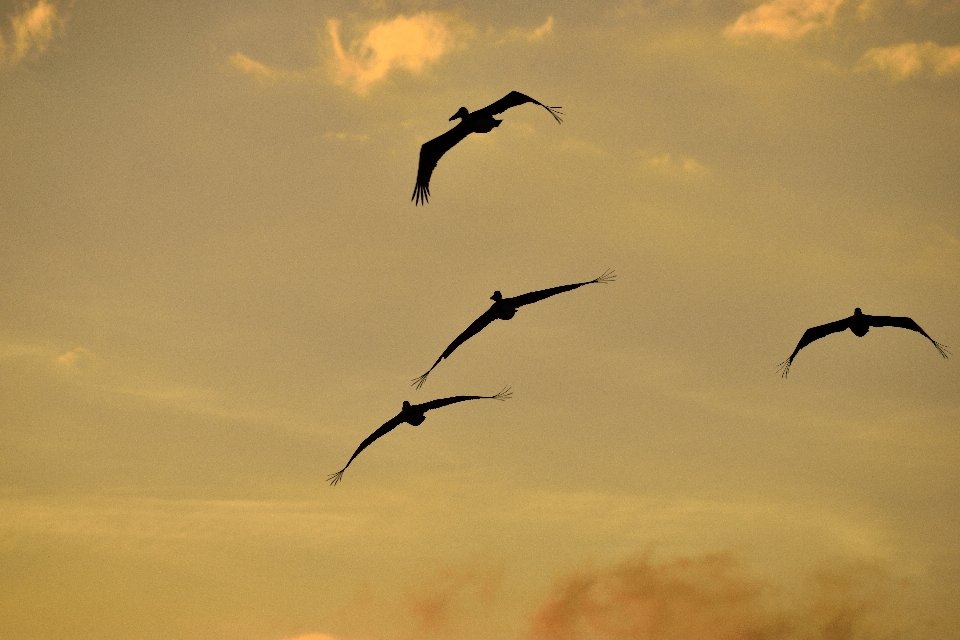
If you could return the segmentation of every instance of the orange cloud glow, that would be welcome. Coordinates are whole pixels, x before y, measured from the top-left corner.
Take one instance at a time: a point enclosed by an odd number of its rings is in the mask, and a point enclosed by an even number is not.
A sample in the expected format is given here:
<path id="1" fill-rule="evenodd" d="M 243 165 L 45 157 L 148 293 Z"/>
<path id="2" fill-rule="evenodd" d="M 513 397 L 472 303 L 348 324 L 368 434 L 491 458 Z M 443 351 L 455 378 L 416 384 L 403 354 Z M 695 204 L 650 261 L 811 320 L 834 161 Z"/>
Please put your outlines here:
<path id="1" fill-rule="evenodd" d="M 680 558 L 658 564 L 645 557 L 610 569 L 583 572 L 562 581 L 554 596 L 534 616 L 530 636 L 531 640 L 652 640 L 686 638 L 721 640 L 733 638 L 755 638 L 759 640 L 862 640 L 897 637 L 897 622 L 890 610 L 891 580 L 879 569 L 870 565 L 857 565 L 818 575 L 809 581 L 807 592 L 792 606 L 774 598 L 773 586 L 749 574 L 743 565 L 728 554 L 714 554 L 691 558 Z"/>
<path id="2" fill-rule="evenodd" d="M 12 66 L 24 59 L 32 52 L 42 53 L 46 50 L 49 43 L 54 37 L 58 28 L 62 26 L 62 19 L 58 15 L 56 8 L 45 0 L 39 0 L 35 6 L 9 18 L 13 29 L 13 39 L 9 46 L 0 35 L 0 64 Z"/>
<path id="3" fill-rule="evenodd" d="M 920 74 L 925 69 L 931 69 L 935 75 L 942 76 L 960 72 L 960 46 L 942 47 L 933 42 L 919 43 L 906 42 L 896 46 L 872 48 L 862 56 L 856 68 L 861 71 L 874 69 L 887 73 L 893 80 L 901 81 Z"/>
<path id="4" fill-rule="evenodd" d="M 831 25 L 836 13 L 843 0 L 773 0 L 740 15 L 736 22 L 726 28 L 724 34 L 731 38 L 755 35 L 763 35 L 785 40 L 797 39 L 814 29 Z"/>
<path id="5" fill-rule="evenodd" d="M 364 94 L 373 83 L 383 80 L 391 70 L 399 68 L 414 74 L 421 74 L 428 63 L 437 60 L 454 46 L 455 40 L 446 18 L 439 13 L 423 12 L 408 18 L 401 15 L 389 21 L 379 23 L 372 28 L 363 39 L 352 42 L 345 50 L 339 36 L 340 20 L 328 19 L 327 28 L 332 41 L 336 79 L 338 84 L 351 86 L 357 93 Z"/>

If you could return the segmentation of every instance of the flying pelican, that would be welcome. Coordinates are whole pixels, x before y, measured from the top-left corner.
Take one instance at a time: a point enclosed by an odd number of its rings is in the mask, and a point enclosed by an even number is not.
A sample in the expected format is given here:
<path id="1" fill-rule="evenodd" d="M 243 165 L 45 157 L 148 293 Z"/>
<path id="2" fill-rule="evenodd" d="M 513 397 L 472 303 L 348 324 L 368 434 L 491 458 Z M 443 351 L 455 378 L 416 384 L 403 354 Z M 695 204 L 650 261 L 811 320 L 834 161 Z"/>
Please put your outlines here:
<path id="1" fill-rule="evenodd" d="M 830 334 L 844 331 L 849 328 L 856 336 L 863 337 L 868 333 L 871 327 L 883 327 L 888 326 L 904 328 L 918 332 L 932 342 L 942 357 L 947 358 L 948 354 L 947 347 L 931 338 L 915 321 L 908 317 L 878 316 L 863 314 L 860 308 L 856 308 L 853 315 L 843 319 L 807 329 L 804 333 L 795 349 L 788 359 L 779 365 L 777 369 L 782 369 L 782 376 L 786 378 L 793 360 L 801 349 L 811 343 Z"/>
<path id="2" fill-rule="evenodd" d="M 616 276 L 613 270 L 608 270 L 599 277 L 590 281 L 560 286 L 532 292 L 509 298 L 503 298 L 500 291 L 495 291 L 491 297 L 494 303 L 491 307 L 478 318 L 451 343 L 426 373 L 412 380 L 412 385 L 419 389 L 433 369 L 444 359 L 450 356 L 454 350 L 467 340 L 478 333 L 496 319 L 507 320 L 512 318 L 519 307 L 537 302 L 552 296 L 590 284 L 597 283 L 607 283 L 615 280 Z"/>
<path id="3" fill-rule="evenodd" d="M 385 423 L 362 442 L 350 458 L 344 468 L 339 471 L 328 476 L 328 480 L 333 487 L 340 481 L 345 470 L 360 453 L 373 442 L 403 423 L 418 426 L 424 422 L 427 411 L 460 402 L 479 399 L 492 399 L 504 401 L 511 397 L 512 393 L 509 387 L 506 387 L 494 396 L 456 396 L 438 399 L 412 406 L 407 400 L 403 401 L 401 412 Z"/>
<path id="4" fill-rule="evenodd" d="M 541 106 L 549 112 L 559 124 L 563 120 L 558 116 L 563 114 L 558 109 L 563 108 L 547 106 L 532 98 L 516 91 L 512 91 L 507 95 L 486 107 L 470 112 L 463 106 L 448 120 L 461 119 L 456 126 L 445 133 L 425 143 L 421 147 L 416 185 L 411 199 L 417 204 L 427 203 L 430 194 L 429 183 L 432 174 L 440 158 L 453 147 L 471 133 L 488 133 L 503 121 L 492 117 L 512 107 L 531 102 Z"/>

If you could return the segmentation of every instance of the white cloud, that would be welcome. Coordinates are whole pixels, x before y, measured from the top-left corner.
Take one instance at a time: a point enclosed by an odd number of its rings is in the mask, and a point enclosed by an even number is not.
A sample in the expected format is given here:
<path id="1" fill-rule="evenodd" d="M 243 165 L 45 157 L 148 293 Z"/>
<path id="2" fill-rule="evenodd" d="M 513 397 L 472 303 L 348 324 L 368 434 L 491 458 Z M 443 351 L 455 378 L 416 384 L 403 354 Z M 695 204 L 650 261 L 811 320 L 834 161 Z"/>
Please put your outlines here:
<path id="1" fill-rule="evenodd" d="M 50 42 L 62 27 L 63 19 L 58 14 L 56 7 L 45 0 L 40 0 L 34 6 L 9 17 L 13 32 L 12 41 L 8 44 L 0 34 L 0 65 L 12 66 L 18 63 L 34 52 L 41 53 L 46 50 Z"/>
<path id="2" fill-rule="evenodd" d="M 401 15 L 391 20 L 378 23 L 370 29 L 362 39 L 355 40 L 345 49 L 340 39 L 340 20 L 329 19 L 326 26 L 333 45 L 335 78 L 338 84 L 351 86 L 357 93 L 365 94 L 371 85 L 384 79 L 392 69 L 403 69 L 415 75 L 421 74 L 429 63 L 436 61 L 454 47 L 456 40 L 448 18 L 442 14 L 433 12 L 422 12 L 410 17 Z"/>
<path id="3" fill-rule="evenodd" d="M 833 22 L 836 12 L 844 0 L 773 0 L 740 15 L 738 19 L 723 31 L 726 36 L 732 38 L 756 35 L 762 35 L 785 40 L 797 39 L 815 29 L 828 26 Z"/>
<path id="4" fill-rule="evenodd" d="M 937 76 L 960 73 L 960 46 L 943 47 L 931 41 L 921 43 L 908 42 L 893 46 L 872 48 L 861 57 L 856 67 L 857 71 L 878 70 L 888 74 L 894 81 L 901 81 L 918 75 L 927 68 Z"/>

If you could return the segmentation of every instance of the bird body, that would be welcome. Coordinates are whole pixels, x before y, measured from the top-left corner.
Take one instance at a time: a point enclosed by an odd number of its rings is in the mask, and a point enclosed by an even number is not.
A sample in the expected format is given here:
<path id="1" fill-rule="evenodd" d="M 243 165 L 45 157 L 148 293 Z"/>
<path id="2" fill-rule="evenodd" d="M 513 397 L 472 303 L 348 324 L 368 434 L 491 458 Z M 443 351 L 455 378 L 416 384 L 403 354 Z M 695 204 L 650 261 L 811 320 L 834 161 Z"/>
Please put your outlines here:
<path id="1" fill-rule="evenodd" d="M 478 399 L 488 399 L 505 400 L 510 398 L 512 394 L 508 386 L 493 396 L 456 396 L 438 399 L 414 405 L 405 400 L 399 413 L 376 430 L 361 443 L 350 458 L 344 468 L 337 472 L 328 476 L 328 480 L 333 487 L 340 481 L 345 470 L 359 454 L 373 442 L 402 424 L 406 423 L 415 426 L 421 425 L 425 420 L 427 411 L 460 402 Z"/>
<path id="2" fill-rule="evenodd" d="M 807 329 L 789 358 L 779 365 L 783 378 L 787 377 L 792 362 L 801 349 L 813 342 L 828 335 L 849 329 L 858 337 L 864 337 L 869 331 L 871 327 L 879 327 L 892 326 L 911 330 L 919 333 L 928 339 L 935 346 L 942 357 L 947 358 L 948 354 L 946 346 L 934 340 L 914 321 L 910 317 L 878 316 L 863 314 L 860 308 L 856 308 L 853 315 L 846 318 Z"/>
<path id="3" fill-rule="evenodd" d="M 536 100 L 514 90 L 507 95 L 486 107 L 471 112 L 462 106 L 449 120 L 460 119 L 457 125 L 443 134 L 423 144 L 421 148 L 416 183 L 412 198 L 416 205 L 427 203 L 430 195 L 429 182 L 433 171 L 442 156 L 471 133 L 488 133 L 500 125 L 502 121 L 492 117 L 512 107 L 529 102 L 542 106 L 560 123 L 562 113 L 556 110 L 561 107 L 551 107 L 543 104 Z"/>
<path id="4" fill-rule="evenodd" d="M 412 385 L 419 389 L 433 369 L 444 359 L 448 357 L 464 342 L 478 333 L 495 320 L 509 320 L 513 318 L 517 310 L 522 306 L 534 303 L 552 296 L 590 284 L 597 283 L 605 284 L 614 280 L 616 276 L 612 270 L 608 270 L 599 277 L 589 281 L 565 285 L 532 292 L 508 298 L 504 298 L 499 290 L 495 291 L 491 298 L 495 303 L 479 317 L 450 344 L 426 373 L 412 380 Z"/>

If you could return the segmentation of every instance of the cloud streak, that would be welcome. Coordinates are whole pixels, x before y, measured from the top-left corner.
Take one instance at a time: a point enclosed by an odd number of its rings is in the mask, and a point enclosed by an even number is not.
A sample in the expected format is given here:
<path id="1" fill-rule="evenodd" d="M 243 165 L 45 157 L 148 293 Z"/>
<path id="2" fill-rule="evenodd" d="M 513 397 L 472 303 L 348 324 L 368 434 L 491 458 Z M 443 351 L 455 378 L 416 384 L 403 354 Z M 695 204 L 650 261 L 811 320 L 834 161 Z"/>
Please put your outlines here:
<path id="1" fill-rule="evenodd" d="M 56 7 L 45 0 L 40 0 L 34 6 L 9 17 L 13 33 L 12 39 L 9 44 L 0 34 L 0 66 L 7 66 L 11 67 L 19 63 L 32 54 L 45 52 L 49 44 L 62 28 L 63 20 L 58 14 Z"/>
<path id="2" fill-rule="evenodd" d="M 274 68 L 252 59 L 242 53 L 238 52 L 229 57 L 229 61 L 234 67 L 243 72 L 256 78 L 262 82 L 267 81 L 276 81 L 282 79 L 299 79 L 300 73 Z"/>
<path id="3" fill-rule="evenodd" d="M 391 20 L 378 23 L 370 29 L 364 37 L 352 42 L 345 48 L 340 37 L 340 20 L 332 19 L 327 20 L 327 30 L 331 40 L 334 57 L 332 62 L 337 83 L 351 88 L 359 94 L 364 95 L 372 85 L 385 79 L 392 70 L 401 69 L 415 75 L 423 73 L 429 63 L 435 62 L 454 47 L 456 40 L 448 19 L 443 14 L 432 12 L 422 12 L 410 17 L 401 15 Z"/>
<path id="4" fill-rule="evenodd" d="M 885 73 L 895 81 L 902 81 L 916 76 L 925 70 L 930 70 L 935 76 L 944 76 L 960 73 L 960 46 L 943 47 L 931 41 L 921 43 L 909 42 L 894 46 L 871 48 L 861 57 L 856 66 L 856 70 L 861 71 L 878 70 Z"/>
<path id="5" fill-rule="evenodd" d="M 740 15 L 736 21 L 723 31 L 728 38 L 740 38 L 748 36 L 766 36 L 783 40 L 795 40 L 816 29 L 828 26 L 833 23 L 837 10 L 844 0 L 773 0 Z"/>

